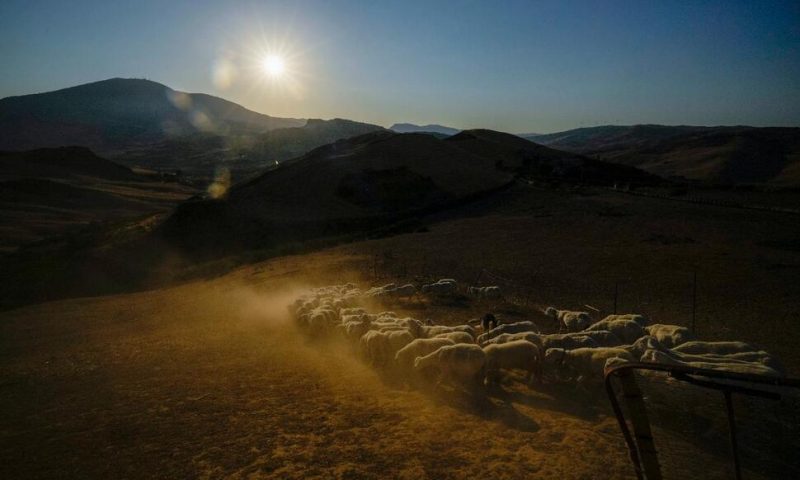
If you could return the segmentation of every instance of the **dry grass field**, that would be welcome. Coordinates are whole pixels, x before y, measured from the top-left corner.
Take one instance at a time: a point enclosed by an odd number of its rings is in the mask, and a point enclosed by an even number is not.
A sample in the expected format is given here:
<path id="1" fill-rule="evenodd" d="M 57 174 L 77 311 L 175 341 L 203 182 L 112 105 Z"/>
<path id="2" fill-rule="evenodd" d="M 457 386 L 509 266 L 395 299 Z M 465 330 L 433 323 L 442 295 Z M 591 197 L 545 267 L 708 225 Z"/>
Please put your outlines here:
<path id="1" fill-rule="evenodd" d="M 798 283 L 800 227 L 794 215 L 680 203 L 593 190 L 574 192 L 526 187 L 509 190 L 460 210 L 425 219 L 418 232 L 347 244 L 313 253 L 282 257 L 242 267 L 216 277 L 169 288 L 129 294 L 52 302 L 2 312 L 0 321 L 0 478 L 629 478 L 633 475 L 622 438 L 601 390 L 548 385 L 531 390 L 511 377 L 482 397 L 473 397 L 447 388 L 409 389 L 361 364 L 350 351 L 335 343 L 314 343 L 303 338 L 287 320 L 285 306 L 302 288 L 353 281 L 364 287 L 388 282 L 445 277 L 503 285 L 513 303 L 479 304 L 465 300 L 444 303 L 414 302 L 389 308 L 442 323 L 462 322 L 490 309 L 509 319 L 532 317 L 549 328 L 534 310 L 547 304 L 573 308 L 587 304 L 611 312 L 616 284 L 619 311 L 641 311 L 661 323 L 690 324 L 693 272 L 698 271 L 697 332 L 702 339 L 739 339 L 753 342 L 778 355 L 795 377 L 800 369 L 797 350 L 800 290 Z"/>
<path id="2" fill-rule="evenodd" d="M 50 303 L 5 313 L 2 322 L 1 468 L 3 478 L 430 478 L 591 478 L 599 474 L 624 478 L 631 473 L 614 418 L 603 409 L 530 391 L 512 383 L 495 396 L 477 400 L 453 391 L 419 392 L 385 381 L 337 345 L 308 344 L 287 321 L 283 307 L 306 279 L 325 283 L 344 277 L 355 280 L 360 259 L 335 252 L 293 257 L 245 268 L 221 278 L 153 292 Z"/>

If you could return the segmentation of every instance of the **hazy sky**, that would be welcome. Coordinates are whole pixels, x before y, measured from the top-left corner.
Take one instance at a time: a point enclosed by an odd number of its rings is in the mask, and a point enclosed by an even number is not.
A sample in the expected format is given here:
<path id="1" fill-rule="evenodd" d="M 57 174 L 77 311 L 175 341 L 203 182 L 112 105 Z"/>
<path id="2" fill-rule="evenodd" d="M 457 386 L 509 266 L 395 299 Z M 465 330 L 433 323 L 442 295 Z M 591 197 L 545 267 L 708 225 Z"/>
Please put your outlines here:
<path id="1" fill-rule="evenodd" d="M 441 123 L 463 128 L 484 127 L 513 132 L 549 132 L 582 126 L 643 123 L 800 126 L 800 1 L 589 1 L 340 1 L 222 2 L 202 1 L 71 1 L 1 0 L 0 5 L 0 97 L 46 91 L 113 77 L 149 78 L 180 90 L 215 94 L 269 115 L 322 118 L 342 117 L 386 125 L 396 122 Z M 279 79 L 265 78 L 259 67 L 262 55 L 277 51 L 286 57 L 288 73 Z"/>

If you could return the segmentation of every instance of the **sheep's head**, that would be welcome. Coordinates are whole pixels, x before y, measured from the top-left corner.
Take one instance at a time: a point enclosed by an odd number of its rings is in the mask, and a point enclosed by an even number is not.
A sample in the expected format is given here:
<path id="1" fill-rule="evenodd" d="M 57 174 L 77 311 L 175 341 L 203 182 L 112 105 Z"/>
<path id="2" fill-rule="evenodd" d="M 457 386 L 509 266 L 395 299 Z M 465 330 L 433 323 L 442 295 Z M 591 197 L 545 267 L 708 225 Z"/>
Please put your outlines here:
<path id="1" fill-rule="evenodd" d="M 558 318 L 557 317 L 557 310 L 553 307 L 547 307 L 544 312 L 545 315 L 554 319 Z"/>

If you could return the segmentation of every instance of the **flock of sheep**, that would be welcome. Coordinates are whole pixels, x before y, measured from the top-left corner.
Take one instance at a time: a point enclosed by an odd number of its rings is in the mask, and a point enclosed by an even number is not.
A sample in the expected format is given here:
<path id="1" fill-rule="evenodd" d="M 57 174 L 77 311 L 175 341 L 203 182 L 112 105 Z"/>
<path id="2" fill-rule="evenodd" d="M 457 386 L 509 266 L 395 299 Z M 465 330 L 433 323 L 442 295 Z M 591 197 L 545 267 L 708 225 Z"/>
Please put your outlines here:
<path id="1" fill-rule="evenodd" d="M 419 293 L 412 284 L 400 286 L 390 285 L 362 291 L 353 284 L 315 288 L 289 304 L 289 312 L 300 330 L 311 337 L 340 337 L 352 345 L 362 359 L 376 368 L 391 370 L 410 380 L 434 373 L 439 381 L 470 388 L 495 383 L 503 371 L 518 370 L 525 372 L 527 382 L 555 381 L 601 382 L 606 367 L 625 362 L 651 362 L 783 377 L 785 371 L 775 357 L 746 343 L 735 341 L 714 342 L 698 341 L 687 328 L 675 325 L 653 324 L 644 316 L 636 314 L 611 315 L 595 322 L 588 313 L 547 308 L 544 313 L 558 323 L 560 333 L 543 335 L 532 321 L 501 324 L 493 328 L 474 326 L 468 324 L 453 326 L 435 325 L 412 318 L 401 318 L 393 312 L 368 313 L 362 306 L 365 299 L 384 296 L 409 297 Z M 457 290 L 456 280 L 444 279 L 421 287 L 421 293 L 427 295 L 453 295 Z M 467 292 L 479 298 L 500 299 L 501 293 L 499 287 L 470 287 Z"/>

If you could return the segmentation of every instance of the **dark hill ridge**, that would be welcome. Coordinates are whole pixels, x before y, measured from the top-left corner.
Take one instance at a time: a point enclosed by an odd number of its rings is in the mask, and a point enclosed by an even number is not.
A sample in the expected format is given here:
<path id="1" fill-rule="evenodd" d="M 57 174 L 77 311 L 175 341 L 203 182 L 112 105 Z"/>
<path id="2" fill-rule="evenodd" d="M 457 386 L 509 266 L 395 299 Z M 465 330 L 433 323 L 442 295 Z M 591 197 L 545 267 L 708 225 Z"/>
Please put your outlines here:
<path id="1" fill-rule="evenodd" d="M 623 165 L 599 161 L 577 154 L 557 150 L 526 140 L 515 135 L 484 129 L 464 131 L 445 140 L 486 158 L 494 159 L 497 167 L 525 175 L 569 180 L 592 184 L 637 183 L 646 184 L 660 181 L 655 177 L 640 170 Z"/>
<path id="2" fill-rule="evenodd" d="M 337 118 L 331 120 L 309 119 L 304 126 L 271 130 L 256 137 L 254 144 L 248 153 L 249 157 L 262 165 L 268 165 L 275 162 L 280 162 L 300 156 L 318 147 L 344 139 L 383 130 L 381 126 Z"/>
<path id="3" fill-rule="evenodd" d="M 398 134 L 387 131 L 379 131 L 325 145 L 231 189 L 225 199 L 195 201 L 182 204 L 162 227 L 161 232 L 172 243 L 190 249 L 212 251 L 223 248 L 260 246 L 264 248 L 283 242 L 347 233 L 386 225 L 403 218 L 457 204 L 511 184 L 518 174 L 531 174 L 531 165 L 550 166 L 546 176 L 568 179 L 591 181 L 592 170 L 579 168 L 587 164 L 603 164 L 579 156 L 542 147 L 515 136 L 487 130 L 471 130 L 445 140 L 425 134 Z M 629 182 L 653 181 L 654 177 L 629 167 L 608 166 L 623 175 L 616 180 Z M 593 183 L 606 182 L 604 176 Z"/>
<path id="4" fill-rule="evenodd" d="M 38 149 L 24 152 L 0 152 L 0 180 L 27 178 L 73 179 L 80 177 L 90 177 L 103 180 L 118 181 L 136 180 L 140 178 L 129 168 L 99 157 L 86 147 L 67 147 Z"/>
<path id="5" fill-rule="evenodd" d="M 461 130 L 454 128 L 437 124 L 419 125 L 408 123 L 394 123 L 389 129 L 398 133 L 427 133 L 438 134 L 446 136 L 454 135 L 462 131 Z"/>
<path id="6" fill-rule="evenodd" d="M 760 128 L 743 126 L 721 127 L 635 125 L 631 126 L 608 126 L 585 128 L 545 135 L 529 137 L 533 141 L 560 149 L 584 154 L 600 160 L 633 166 L 664 177 L 681 177 L 704 182 L 730 184 L 760 184 L 791 187 L 800 186 L 800 128 Z"/>
<path id="7" fill-rule="evenodd" d="M 277 118 L 253 112 L 232 102 L 208 95 L 179 92 L 159 83 L 147 80 L 115 78 L 50 92 L 0 99 L 0 150 L 22 150 L 69 145 L 84 145 L 102 154 L 116 153 L 135 146 L 157 142 L 167 138 L 203 132 L 225 135 L 261 133 L 267 130 L 304 125 L 304 120 Z"/>
<path id="8" fill-rule="evenodd" d="M 235 179 L 240 180 L 261 172 L 266 168 L 274 166 L 276 162 L 282 162 L 302 155 L 317 147 L 342 139 L 384 129 L 380 126 L 340 119 L 326 120 L 310 119 L 304 126 L 276 129 L 254 135 L 234 137 L 209 134 L 199 134 L 167 139 L 156 144 L 129 151 L 115 159 L 129 165 L 135 165 L 153 169 L 177 169 L 188 175 L 210 177 L 218 166 L 224 166 L 229 169 Z"/>

